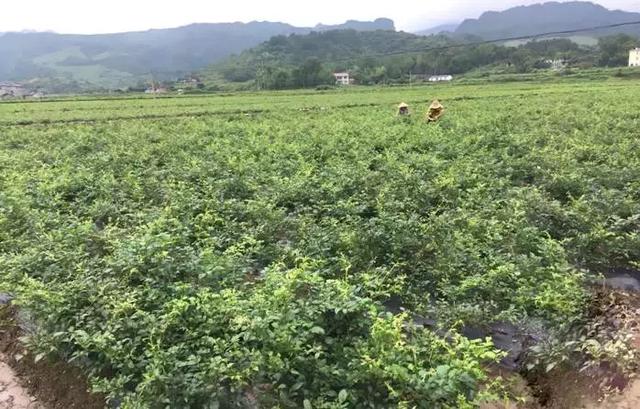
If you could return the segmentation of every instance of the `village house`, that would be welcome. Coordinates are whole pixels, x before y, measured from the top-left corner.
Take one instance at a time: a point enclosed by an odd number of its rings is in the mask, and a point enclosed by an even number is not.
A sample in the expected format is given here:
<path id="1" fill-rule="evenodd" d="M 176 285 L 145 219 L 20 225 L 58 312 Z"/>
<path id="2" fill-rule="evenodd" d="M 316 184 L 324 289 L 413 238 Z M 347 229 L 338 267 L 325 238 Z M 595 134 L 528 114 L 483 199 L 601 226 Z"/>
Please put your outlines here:
<path id="1" fill-rule="evenodd" d="M 181 79 L 176 82 L 175 86 L 181 89 L 193 89 L 202 87 L 204 85 L 200 80 L 200 79 L 193 77 L 189 77 L 187 78 Z"/>
<path id="2" fill-rule="evenodd" d="M 145 90 L 146 95 L 147 94 L 164 94 L 168 92 L 168 89 L 164 87 L 152 87 Z"/>
<path id="3" fill-rule="evenodd" d="M 349 85 L 353 83 L 353 81 L 350 77 L 349 73 L 347 72 L 339 72 L 333 74 L 335 78 L 337 84 L 342 85 Z"/>
<path id="4" fill-rule="evenodd" d="M 547 59 L 546 61 L 545 59 L 545 63 L 549 65 L 549 67 L 553 70 L 561 70 L 565 68 L 567 64 L 565 60 L 561 59 Z"/>
<path id="5" fill-rule="evenodd" d="M 640 66 L 640 48 L 635 48 L 632 50 L 630 50 L 629 55 L 629 67 L 635 67 Z"/>
<path id="6" fill-rule="evenodd" d="M 429 77 L 428 81 L 431 82 L 451 81 L 452 81 L 453 77 L 452 75 L 436 75 Z"/>
<path id="7" fill-rule="evenodd" d="M 25 97 L 31 94 L 23 85 L 17 83 L 9 82 L 0 82 L 0 98 L 6 98 Z"/>

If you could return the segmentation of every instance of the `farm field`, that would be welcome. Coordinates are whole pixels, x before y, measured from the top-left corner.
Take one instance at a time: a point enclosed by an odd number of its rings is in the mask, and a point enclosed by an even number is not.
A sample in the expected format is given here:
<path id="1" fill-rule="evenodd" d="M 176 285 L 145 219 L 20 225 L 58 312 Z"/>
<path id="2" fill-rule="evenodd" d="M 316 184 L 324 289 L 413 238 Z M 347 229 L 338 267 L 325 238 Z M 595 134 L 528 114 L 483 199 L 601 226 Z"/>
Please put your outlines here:
<path id="1" fill-rule="evenodd" d="M 498 395 L 490 388 L 487 367 L 504 357 L 489 340 L 465 338 L 463 328 L 508 323 L 524 331 L 559 337 L 571 327 L 587 325 L 591 295 L 586 284 L 613 270 L 638 271 L 640 265 L 640 81 L 608 80 L 569 83 L 469 85 L 317 92 L 285 92 L 169 98 L 136 98 L 0 103 L 0 292 L 10 292 L 36 325 L 28 344 L 43 358 L 58 357 L 82 368 L 97 391 L 122 408 L 225 408 L 240 407 L 323 408 L 378 407 L 471 408 Z M 423 122 L 424 111 L 434 97 L 446 106 L 446 115 L 434 125 Z M 395 118 L 395 106 L 403 100 L 415 111 L 410 119 Z M 418 325 L 417 317 L 427 317 L 432 326 Z"/>

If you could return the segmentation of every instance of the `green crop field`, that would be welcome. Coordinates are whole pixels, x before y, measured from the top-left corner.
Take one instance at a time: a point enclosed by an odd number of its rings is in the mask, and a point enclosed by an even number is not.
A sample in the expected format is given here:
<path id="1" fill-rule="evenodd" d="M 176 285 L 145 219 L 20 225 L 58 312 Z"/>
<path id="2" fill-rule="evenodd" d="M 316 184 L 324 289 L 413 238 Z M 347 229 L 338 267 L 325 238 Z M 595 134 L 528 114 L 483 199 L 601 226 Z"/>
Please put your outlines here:
<path id="1" fill-rule="evenodd" d="M 509 322 L 521 328 L 536 327 L 549 334 L 588 321 L 589 279 L 615 268 L 637 269 L 640 252 L 640 81 L 609 80 L 555 84 L 448 85 L 410 88 L 291 92 L 164 98 L 132 98 L 0 103 L 0 290 L 11 293 L 36 325 L 28 343 L 40 356 L 67 360 L 85 370 L 95 389 L 125 408 L 230 408 L 234 407 L 327 408 L 469 408 L 495 396 L 486 369 L 503 356 L 488 340 L 470 340 L 459 334 L 464 326 Z M 446 106 L 446 115 L 434 125 L 423 122 L 424 111 L 434 97 Z M 415 111 L 411 119 L 396 119 L 394 107 L 403 100 Z M 414 325 L 414 314 L 438 321 L 432 329 Z M 400 299 L 406 312 L 393 314 L 384 302 Z"/>

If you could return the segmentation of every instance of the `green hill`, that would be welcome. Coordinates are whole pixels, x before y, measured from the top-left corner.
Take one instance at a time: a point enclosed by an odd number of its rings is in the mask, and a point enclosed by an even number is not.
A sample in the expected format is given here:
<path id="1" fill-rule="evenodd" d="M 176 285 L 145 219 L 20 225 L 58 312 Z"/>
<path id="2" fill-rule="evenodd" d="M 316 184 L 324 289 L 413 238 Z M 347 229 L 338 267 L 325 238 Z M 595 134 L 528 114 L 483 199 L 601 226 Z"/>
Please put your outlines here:
<path id="1" fill-rule="evenodd" d="M 315 30 L 351 28 L 361 30 L 394 29 L 393 21 L 386 19 L 379 19 L 372 22 L 349 21 L 342 25 L 311 28 L 295 27 L 287 24 L 267 22 L 205 24 L 195 24 L 179 28 L 99 35 L 70 35 L 51 33 L 6 33 L 0 37 L 0 80 L 14 80 L 21 81 L 39 79 L 50 83 L 54 81 L 71 88 L 114 88 L 130 85 L 138 81 L 150 79 L 172 79 L 199 69 L 261 43 L 274 36 L 294 34 L 305 34 Z"/>
<path id="2" fill-rule="evenodd" d="M 537 70 L 553 69 L 559 76 L 565 68 L 587 68 L 599 66 L 616 67 L 625 66 L 628 58 L 628 50 L 637 45 L 639 39 L 623 34 L 602 37 L 595 42 L 587 42 L 584 38 L 581 45 L 570 38 L 541 39 L 517 44 L 478 44 L 478 38 L 467 34 L 423 36 L 396 31 L 378 31 L 360 32 L 353 30 L 336 30 L 326 32 L 274 37 L 260 45 L 208 68 L 201 75 L 209 89 L 272 89 L 305 88 L 334 84 L 333 72 L 348 71 L 352 79 L 358 84 L 384 84 L 423 81 L 433 75 L 444 74 L 459 75 L 481 68 L 486 72 L 509 74 L 531 73 Z"/>
<path id="3" fill-rule="evenodd" d="M 404 64 L 399 62 L 411 57 L 402 54 L 407 52 L 455 43 L 446 36 L 432 36 L 426 37 L 397 31 L 371 31 L 335 30 L 325 32 L 314 32 L 304 35 L 276 36 L 254 48 L 246 51 L 206 70 L 203 75 L 209 84 L 232 83 L 250 83 L 258 88 L 276 88 L 305 87 L 333 83 L 332 71 L 349 70 L 360 83 L 380 82 L 387 78 L 397 78 L 403 76 Z M 434 68 L 423 69 L 429 71 Z M 422 62 L 428 65 L 426 60 Z"/>

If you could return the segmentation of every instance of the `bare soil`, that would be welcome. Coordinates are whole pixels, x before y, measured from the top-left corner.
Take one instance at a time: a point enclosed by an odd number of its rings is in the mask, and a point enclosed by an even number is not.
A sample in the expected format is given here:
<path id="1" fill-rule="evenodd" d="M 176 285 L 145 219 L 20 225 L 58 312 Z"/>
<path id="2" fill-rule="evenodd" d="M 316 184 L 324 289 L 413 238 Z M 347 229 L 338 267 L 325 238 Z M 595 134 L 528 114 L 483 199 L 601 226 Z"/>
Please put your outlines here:
<path id="1" fill-rule="evenodd" d="M 58 361 L 46 358 L 36 362 L 31 354 L 26 351 L 18 339 L 22 334 L 15 320 L 15 312 L 10 306 L 0 306 L 0 392 L 0 409 L 105 409 L 105 400 L 103 396 L 90 393 L 88 383 L 79 369 Z"/>
<path id="2" fill-rule="evenodd" d="M 35 397 L 31 396 L 25 388 L 18 383 L 18 378 L 13 369 L 6 363 L 6 357 L 0 353 L 0 409 L 41 409 L 42 407 Z"/>
<path id="3" fill-rule="evenodd" d="M 518 373 L 507 374 L 503 373 L 497 374 L 511 382 L 510 394 L 521 399 L 513 399 L 506 402 L 482 405 L 482 409 L 640 409 L 640 378 L 622 374 L 615 366 L 604 363 L 598 368 L 584 373 L 573 370 L 556 370 L 525 381 Z M 631 342 L 633 347 L 640 350 L 640 293 L 608 288 L 595 289 L 594 301 L 592 316 L 611 331 L 621 331 L 630 332 L 633 336 Z"/>

